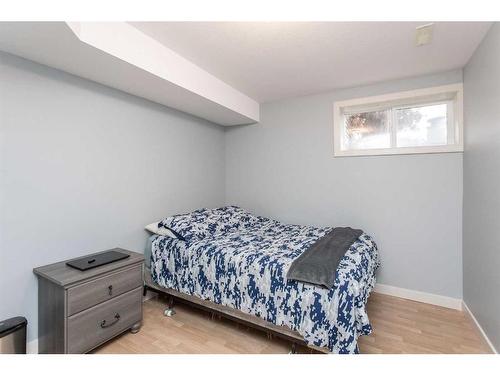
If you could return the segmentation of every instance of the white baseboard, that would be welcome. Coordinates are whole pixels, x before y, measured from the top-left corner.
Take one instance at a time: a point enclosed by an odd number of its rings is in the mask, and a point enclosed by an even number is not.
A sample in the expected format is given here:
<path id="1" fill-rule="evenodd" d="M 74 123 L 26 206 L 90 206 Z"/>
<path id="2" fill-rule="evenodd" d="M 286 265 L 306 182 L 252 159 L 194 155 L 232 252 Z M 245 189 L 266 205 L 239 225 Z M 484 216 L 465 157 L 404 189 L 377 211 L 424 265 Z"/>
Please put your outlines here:
<path id="1" fill-rule="evenodd" d="M 412 300 L 458 310 L 462 310 L 462 300 L 460 299 L 439 295 L 413 290 L 382 284 L 376 284 L 374 291 L 379 293 Z"/>
<path id="2" fill-rule="evenodd" d="M 157 293 L 150 290 L 148 290 L 146 294 L 147 295 L 143 297 L 143 302 L 147 302 L 146 301 L 151 299 L 157 296 L 158 295 Z"/>
<path id="3" fill-rule="evenodd" d="M 497 351 L 481 326 L 474 315 L 465 302 L 466 301 L 462 301 L 463 306 L 463 310 L 467 312 L 470 316 L 480 332 L 492 351 L 493 353 L 498 354 L 498 352 Z"/>
<path id="4" fill-rule="evenodd" d="M 38 339 L 34 339 L 28 342 L 27 341 L 27 345 L 26 350 L 27 354 L 38 354 Z"/>

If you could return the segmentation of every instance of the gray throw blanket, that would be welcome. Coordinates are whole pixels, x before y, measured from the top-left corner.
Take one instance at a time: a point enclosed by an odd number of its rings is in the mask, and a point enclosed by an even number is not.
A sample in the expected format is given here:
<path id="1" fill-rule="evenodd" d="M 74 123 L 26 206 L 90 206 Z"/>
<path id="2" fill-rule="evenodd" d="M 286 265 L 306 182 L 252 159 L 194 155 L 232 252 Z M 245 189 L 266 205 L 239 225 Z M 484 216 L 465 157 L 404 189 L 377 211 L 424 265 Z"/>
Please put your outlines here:
<path id="1" fill-rule="evenodd" d="M 308 249 L 292 262 L 291 266 L 287 274 L 287 278 L 308 283 L 324 286 L 328 288 L 333 288 L 336 275 L 337 268 L 340 261 L 350 247 L 364 231 L 350 228 L 337 227 L 321 238 Z"/>

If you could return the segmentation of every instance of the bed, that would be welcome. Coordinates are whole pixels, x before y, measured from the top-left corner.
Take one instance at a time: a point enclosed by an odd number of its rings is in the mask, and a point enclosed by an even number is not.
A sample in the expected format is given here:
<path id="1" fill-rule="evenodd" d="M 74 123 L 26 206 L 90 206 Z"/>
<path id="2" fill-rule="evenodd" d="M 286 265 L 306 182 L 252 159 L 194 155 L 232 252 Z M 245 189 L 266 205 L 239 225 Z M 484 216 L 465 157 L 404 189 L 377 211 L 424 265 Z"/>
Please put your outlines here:
<path id="1" fill-rule="evenodd" d="M 366 310 L 367 299 L 376 282 L 375 274 L 380 263 L 376 244 L 368 234 L 362 233 L 350 246 L 338 265 L 333 289 L 289 279 L 285 276 L 292 262 L 332 229 L 328 227 L 317 227 L 285 224 L 275 220 L 253 215 L 237 207 L 230 206 L 216 209 L 204 209 L 166 219 L 157 225 L 161 228 L 171 230 L 174 235 L 154 235 L 150 237 L 146 255 L 145 281 L 147 286 L 236 319 L 246 321 L 251 325 L 263 327 L 269 331 L 323 351 L 334 353 L 359 353 L 357 343 L 359 336 L 370 334 L 372 330 Z"/>

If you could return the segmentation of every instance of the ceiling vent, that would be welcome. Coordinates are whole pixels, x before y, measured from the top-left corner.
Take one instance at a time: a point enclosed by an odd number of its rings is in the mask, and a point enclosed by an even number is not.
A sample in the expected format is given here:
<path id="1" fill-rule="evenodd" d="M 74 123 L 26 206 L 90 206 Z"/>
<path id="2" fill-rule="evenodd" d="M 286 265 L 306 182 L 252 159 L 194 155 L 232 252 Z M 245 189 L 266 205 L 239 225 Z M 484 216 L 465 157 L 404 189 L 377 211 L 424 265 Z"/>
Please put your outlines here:
<path id="1" fill-rule="evenodd" d="M 433 30 L 434 23 L 430 23 L 417 27 L 416 30 L 416 38 L 415 40 L 416 46 L 421 46 L 429 44 L 432 40 Z"/>

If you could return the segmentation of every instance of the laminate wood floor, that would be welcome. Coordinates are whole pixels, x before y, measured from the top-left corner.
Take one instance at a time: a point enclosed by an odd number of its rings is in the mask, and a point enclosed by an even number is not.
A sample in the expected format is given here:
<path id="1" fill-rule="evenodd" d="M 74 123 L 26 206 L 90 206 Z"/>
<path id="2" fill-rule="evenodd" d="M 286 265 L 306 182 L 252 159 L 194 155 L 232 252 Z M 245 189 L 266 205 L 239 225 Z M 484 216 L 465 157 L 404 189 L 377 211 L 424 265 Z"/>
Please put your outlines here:
<path id="1" fill-rule="evenodd" d="M 92 352 L 105 354 L 120 353 L 124 354 L 137 353 L 194 353 L 198 354 L 235 353 L 288 353 L 291 347 L 289 342 L 276 338 L 269 338 L 266 333 L 255 330 L 225 319 L 212 319 L 210 314 L 190 306 L 177 303 L 175 307 L 177 313 L 172 317 L 163 317 L 163 311 L 166 305 L 165 298 L 152 298 L 144 303 L 144 320 L 140 333 L 134 334 L 127 332 L 100 347 Z M 368 313 L 373 329 L 372 335 L 360 337 L 359 343 L 360 353 L 491 353 L 468 314 L 464 312 L 376 293 L 371 294 L 368 305 Z M 299 353 L 310 353 L 309 349 L 301 346 Z"/>

